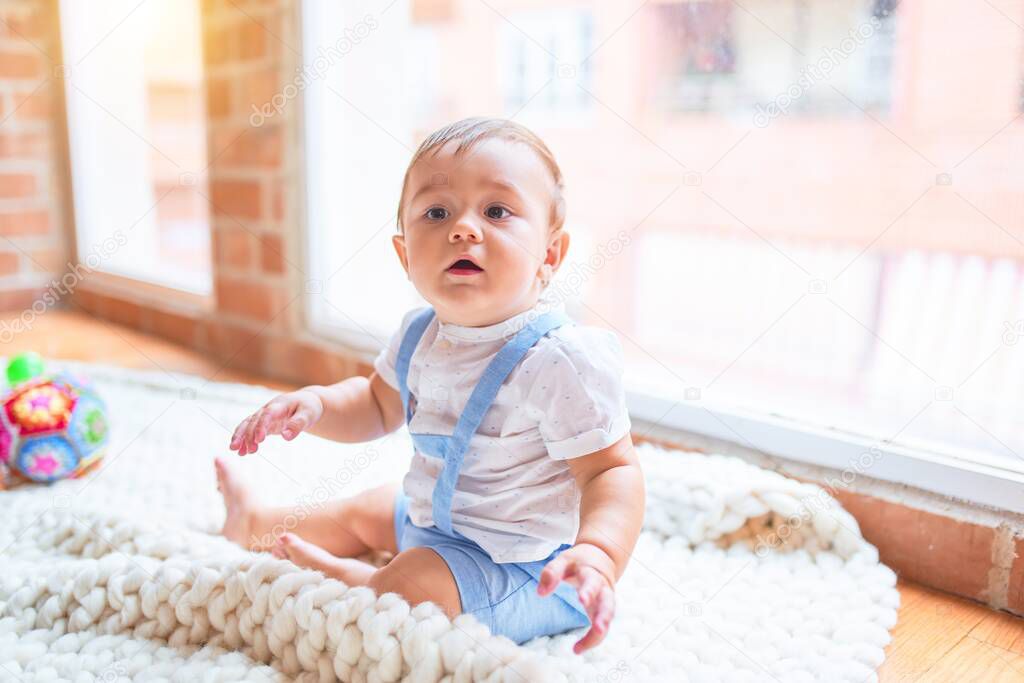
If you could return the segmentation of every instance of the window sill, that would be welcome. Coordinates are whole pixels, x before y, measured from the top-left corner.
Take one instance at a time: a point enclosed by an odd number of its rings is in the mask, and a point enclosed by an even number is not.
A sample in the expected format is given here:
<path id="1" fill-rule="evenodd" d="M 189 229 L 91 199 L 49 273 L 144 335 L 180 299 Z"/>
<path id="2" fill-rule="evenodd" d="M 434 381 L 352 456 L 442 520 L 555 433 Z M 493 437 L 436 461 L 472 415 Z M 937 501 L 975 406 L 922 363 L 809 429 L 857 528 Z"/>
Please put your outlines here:
<path id="1" fill-rule="evenodd" d="M 1024 616 L 1024 518 L 1019 512 L 1023 499 L 1022 473 L 968 461 L 950 455 L 906 448 L 834 430 L 812 428 L 792 420 L 702 405 L 696 401 L 674 404 L 662 397 L 628 393 L 635 442 L 651 441 L 664 447 L 735 456 L 786 476 L 822 487 L 855 517 L 864 538 L 878 549 L 880 560 L 906 579 Z M 867 453 L 866 468 L 856 464 Z"/>
<path id="2" fill-rule="evenodd" d="M 113 296 L 149 307 L 166 308 L 194 317 L 209 314 L 215 309 L 213 295 L 203 295 L 107 272 L 94 271 L 78 285 L 79 289 L 97 294 Z"/>
<path id="3" fill-rule="evenodd" d="M 629 391 L 627 395 L 631 417 L 648 425 L 677 433 L 678 440 L 670 436 L 667 440 L 685 442 L 687 433 L 733 443 L 768 455 L 840 471 L 840 486 L 846 486 L 861 476 L 909 486 L 994 509 L 1020 514 L 1024 512 L 1024 471 L 976 461 L 964 450 L 964 457 L 957 457 L 954 450 L 944 453 L 897 445 L 886 441 L 836 430 L 807 425 L 796 420 L 709 405 L 701 401 L 672 402 L 669 398 Z"/>

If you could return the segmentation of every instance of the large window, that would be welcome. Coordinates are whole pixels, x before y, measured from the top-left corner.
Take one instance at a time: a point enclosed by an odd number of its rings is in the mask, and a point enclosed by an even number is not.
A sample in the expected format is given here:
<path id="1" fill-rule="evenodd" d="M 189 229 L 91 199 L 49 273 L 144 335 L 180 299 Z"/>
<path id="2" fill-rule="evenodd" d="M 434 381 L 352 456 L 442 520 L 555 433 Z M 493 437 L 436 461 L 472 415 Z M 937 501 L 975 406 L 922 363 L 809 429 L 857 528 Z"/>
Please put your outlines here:
<path id="1" fill-rule="evenodd" d="M 62 1 L 60 5 L 65 90 L 75 219 L 79 261 L 91 268 L 205 295 L 211 290 L 208 203 L 204 200 L 207 162 L 199 0 L 105 0 L 101 2 Z"/>
<path id="2" fill-rule="evenodd" d="M 342 44 L 345 52 L 306 86 L 312 263 L 326 287 L 311 299 L 314 319 L 323 329 L 348 330 L 379 343 L 416 298 L 390 247 L 400 183 L 409 156 L 426 132 L 470 114 L 511 117 L 535 129 L 552 146 L 566 176 L 571 258 L 552 285 L 580 321 L 616 330 L 626 348 L 631 388 L 662 400 L 666 416 L 676 405 L 714 411 L 723 405 L 935 452 L 1024 473 L 1024 183 L 1024 123 L 1020 111 L 1024 19 L 969 1 L 908 6 L 876 0 L 813 3 L 779 0 L 724 1 L 598 2 L 409 2 L 391 3 L 305 2 L 305 47 L 310 69 L 319 50 Z"/>

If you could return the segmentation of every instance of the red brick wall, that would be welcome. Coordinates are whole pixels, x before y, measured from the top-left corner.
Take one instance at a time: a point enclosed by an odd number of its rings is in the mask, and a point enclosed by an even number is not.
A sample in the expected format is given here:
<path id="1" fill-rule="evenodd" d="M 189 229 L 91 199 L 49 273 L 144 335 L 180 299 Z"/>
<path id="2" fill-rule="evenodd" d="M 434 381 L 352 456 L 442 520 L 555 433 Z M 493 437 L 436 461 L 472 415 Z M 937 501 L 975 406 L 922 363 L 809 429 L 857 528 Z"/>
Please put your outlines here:
<path id="1" fill-rule="evenodd" d="M 30 307 L 50 281 L 67 268 L 67 245 L 62 216 L 62 196 L 59 190 L 58 136 L 54 117 L 55 101 L 59 101 L 61 78 L 53 58 L 56 53 L 56 23 L 47 11 L 49 3 L 44 0 L 7 0 L 0 4 L 0 309 L 9 310 Z"/>
<path id="2" fill-rule="evenodd" d="M 296 150 L 283 144 L 285 134 L 297 124 L 294 113 L 289 111 L 257 128 L 249 123 L 250 105 L 269 101 L 278 90 L 286 72 L 299 59 L 276 38 L 291 42 L 293 11 L 290 2 L 248 3 L 243 12 L 231 3 L 210 1 L 204 4 L 204 56 L 207 80 L 209 158 L 213 160 L 209 177 L 214 269 L 214 292 L 225 339 L 260 333 L 238 351 L 244 365 L 264 369 L 284 335 L 300 331 L 302 302 L 297 289 L 302 280 L 299 266 L 303 258 L 284 231 L 283 189 L 294 179 Z M 272 364 L 286 364 L 278 356 Z"/>

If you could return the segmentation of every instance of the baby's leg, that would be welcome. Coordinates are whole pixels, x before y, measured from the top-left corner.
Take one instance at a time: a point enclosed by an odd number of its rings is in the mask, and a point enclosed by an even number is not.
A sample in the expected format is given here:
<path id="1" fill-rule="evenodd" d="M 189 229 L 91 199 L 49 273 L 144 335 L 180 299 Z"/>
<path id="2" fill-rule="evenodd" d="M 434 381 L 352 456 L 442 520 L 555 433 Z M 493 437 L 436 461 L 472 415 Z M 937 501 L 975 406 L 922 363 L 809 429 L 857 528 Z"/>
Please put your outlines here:
<path id="1" fill-rule="evenodd" d="M 272 507 L 260 505 L 241 477 L 220 457 L 215 462 L 219 490 L 223 495 L 227 512 L 223 535 L 249 550 L 272 550 L 275 555 L 288 558 L 301 566 L 313 568 L 352 585 L 368 585 L 378 593 L 396 592 L 414 605 L 428 600 L 438 605 L 452 618 L 461 613 L 461 602 L 455 580 L 445 561 L 436 552 L 424 547 L 410 548 L 398 554 L 394 527 L 394 504 L 399 485 L 389 484 L 365 491 L 349 498 L 329 502 L 321 509 L 313 509 L 300 520 L 295 507 Z M 353 558 L 371 550 L 382 550 L 397 554 L 387 565 L 379 569 Z"/>
<path id="2" fill-rule="evenodd" d="M 274 550 L 275 555 L 288 558 L 300 566 L 318 570 L 329 576 L 339 579 L 349 585 L 368 585 L 379 595 L 390 592 L 398 593 L 413 605 L 426 601 L 435 602 L 451 619 L 461 613 L 461 602 L 457 585 L 446 562 L 434 551 L 421 547 L 407 549 L 397 555 L 386 565 L 380 569 L 356 559 L 336 557 L 288 532 L 283 536 L 279 544 Z"/>
<path id="3" fill-rule="evenodd" d="M 446 562 L 434 551 L 425 547 L 414 547 L 400 552 L 386 565 L 373 573 L 367 584 L 379 595 L 390 592 L 398 593 L 412 605 L 428 601 L 436 603 L 450 619 L 462 613 L 461 600 L 456 582 Z"/>
<path id="4" fill-rule="evenodd" d="M 397 551 L 393 519 L 395 496 L 398 490 L 398 484 L 388 484 L 365 491 L 348 498 L 330 501 L 318 507 L 300 506 L 271 507 L 261 504 L 239 475 L 220 457 L 215 462 L 219 489 L 224 497 L 227 515 L 222 533 L 229 539 L 250 550 L 271 550 L 286 533 L 290 532 L 323 549 L 333 556 L 345 558 L 356 557 L 372 550 Z"/>
<path id="5" fill-rule="evenodd" d="M 272 551 L 275 556 L 290 560 L 298 566 L 323 572 L 327 576 L 339 579 L 349 585 L 367 585 L 370 579 L 377 569 L 375 566 L 357 559 L 338 557 L 292 533 L 286 533 L 279 540 Z"/>

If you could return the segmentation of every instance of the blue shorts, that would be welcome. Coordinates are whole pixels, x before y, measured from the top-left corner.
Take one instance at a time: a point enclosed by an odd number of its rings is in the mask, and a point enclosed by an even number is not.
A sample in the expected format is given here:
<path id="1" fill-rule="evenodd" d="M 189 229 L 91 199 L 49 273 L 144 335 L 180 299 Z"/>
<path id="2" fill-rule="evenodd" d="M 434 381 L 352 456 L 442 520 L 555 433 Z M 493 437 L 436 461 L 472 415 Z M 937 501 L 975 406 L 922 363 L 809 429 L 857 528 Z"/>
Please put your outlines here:
<path id="1" fill-rule="evenodd" d="M 544 566 L 570 545 L 564 545 L 542 560 L 526 563 L 496 563 L 479 545 L 462 535 L 449 536 L 435 526 L 425 528 L 414 525 L 407 514 L 408 498 L 400 491 L 396 494 L 394 522 L 399 552 L 414 547 L 428 547 L 437 553 L 446 563 L 454 577 L 460 596 L 463 613 L 471 614 L 488 627 L 493 634 L 504 635 L 519 644 L 540 636 L 558 634 L 569 630 L 590 625 L 590 620 L 580 602 L 573 586 L 563 583 L 550 596 L 537 595 L 538 577 Z"/>

